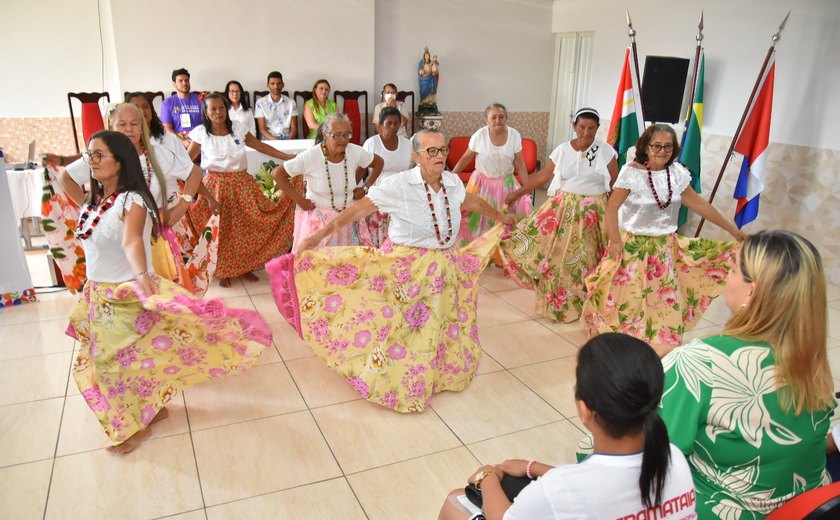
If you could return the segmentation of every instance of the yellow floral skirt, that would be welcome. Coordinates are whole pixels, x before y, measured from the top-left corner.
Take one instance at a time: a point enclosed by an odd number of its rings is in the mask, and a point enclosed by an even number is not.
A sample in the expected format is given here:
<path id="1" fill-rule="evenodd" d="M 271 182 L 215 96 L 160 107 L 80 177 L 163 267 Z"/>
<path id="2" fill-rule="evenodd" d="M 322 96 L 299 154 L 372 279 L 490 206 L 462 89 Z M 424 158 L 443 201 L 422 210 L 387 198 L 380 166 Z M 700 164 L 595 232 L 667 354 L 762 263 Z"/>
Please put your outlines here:
<path id="1" fill-rule="evenodd" d="M 328 247 L 278 258 L 266 264 L 278 308 L 323 362 L 345 378 L 357 393 L 368 400 L 399 412 L 425 411 L 433 393 L 444 391 L 460 391 L 467 387 L 475 375 L 481 355 L 476 316 L 479 278 L 499 240 L 503 228 L 498 225 L 465 247 L 436 250 L 394 245 L 388 240 L 380 249 L 364 247 Z"/>
<path id="2" fill-rule="evenodd" d="M 165 279 L 154 277 L 160 288 L 159 294 L 147 298 L 133 281 L 120 284 L 88 281 L 82 291 L 82 297 L 71 312 L 67 334 L 79 341 L 80 349 L 73 366 L 73 376 L 80 392 L 112 441 L 118 445 L 149 424 L 155 416 L 179 390 L 200 382 L 232 373 L 242 372 L 254 364 L 263 350 L 271 341 L 271 331 L 259 315 L 252 311 L 225 308 L 220 300 L 201 300 L 194 297 L 183 288 Z"/>

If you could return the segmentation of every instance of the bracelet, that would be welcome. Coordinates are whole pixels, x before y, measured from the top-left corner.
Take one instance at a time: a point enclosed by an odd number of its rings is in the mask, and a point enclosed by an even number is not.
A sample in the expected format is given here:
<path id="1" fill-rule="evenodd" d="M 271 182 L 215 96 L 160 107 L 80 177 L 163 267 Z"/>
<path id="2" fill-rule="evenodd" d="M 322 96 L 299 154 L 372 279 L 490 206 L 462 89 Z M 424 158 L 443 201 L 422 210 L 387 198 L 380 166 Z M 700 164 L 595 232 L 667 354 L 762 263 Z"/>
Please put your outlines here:
<path id="1" fill-rule="evenodd" d="M 535 460 L 529 460 L 526 466 L 526 475 L 528 479 L 534 480 L 536 478 L 532 475 L 531 471 L 532 465 L 537 461 Z"/>
<path id="2" fill-rule="evenodd" d="M 141 276 L 147 276 L 150 274 L 146 271 L 142 271 L 135 274 L 135 278 L 139 278 Z"/>

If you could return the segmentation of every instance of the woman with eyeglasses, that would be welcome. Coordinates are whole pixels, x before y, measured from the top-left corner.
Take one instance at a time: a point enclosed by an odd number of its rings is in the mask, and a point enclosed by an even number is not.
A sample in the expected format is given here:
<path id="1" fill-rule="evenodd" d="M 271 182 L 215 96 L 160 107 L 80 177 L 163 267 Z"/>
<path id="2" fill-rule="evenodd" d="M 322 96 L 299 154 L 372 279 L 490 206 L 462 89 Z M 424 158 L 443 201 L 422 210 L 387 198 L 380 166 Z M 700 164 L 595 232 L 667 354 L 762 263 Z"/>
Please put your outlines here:
<path id="1" fill-rule="evenodd" d="M 337 106 L 335 101 L 328 99 L 331 88 L 329 82 L 325 79 L 319 79 L 314 84 L 312 90 L 312 96 L 304 105 L 304 119 L 307 127 L 309 128 L 308 139 L 317 139 L 319 134 L 319 128 L 327 115 L 337 112 Z"/>
<path id="2" fill-rule="evenodd" d="M 215 277 L 220 279 L 220 286 L 229 288 L 231 278 L 240 277 L 253 282 L 259 279 L 252 271 L 261 268 L 267 260 L 288 251 L 292 238 L 291 217 L 294 205 L 292 201 L 284 197 L 274 203 L 263 194 L 254 178 L 247 171 L 246 145 L 262 153 L 283 160 L 288 160 L 294 157 L 263 143 L 244 127 L 230 120 L 227 100 L 222 94 L 214 93 L 205 97 L 202 103 L 202 125 L 192 130 L 189 135 L 191 142 L 188 152 L 192 158 L 201 157 L 201 168 L 207 172 L 203 182 L 221 205 L 219 232 L 218 255 Z M 200 202 L 191 212 L 194 221 L 200 225 L 210 217 L 210 208 Z"/>
<path id="3" fill-rule="evenodd" d="M 827 314 L 826 279 L 819 252 L 809 241 L 797 234 L 782 230 L 766 230 L 747 236 L 726 281 L 724 298 L 731 315 L 719 335 L 698 339 L 671 352 L 661 361 L 665 370 L 664 392 L 659 411 L 673 442 L 688 458 L 697 491 L 697 518 L 762 518 L 798 494 L 831 482 L 825 470 L 826 437 L 836 403 L 827 350 Z"/>
<path id="4" fill-rule="evenodd" d="M 444 170 L 448 148 L 440 131 L 422 130 L 413 136 L 412 157 L 418 166 L 399 175 L 390 176 L 370 188 L 366 196 L 337 215 L 299 245 L 296 253 L 273 260 L 265 266 L 271 278 L 273 293 L 280 312 L 327 365 L 343 376 L 361 397 L 399 412 L 418 412 L 426 409 L 433 392 L 464 390 L 475 375 L 481 355 L 476 312 L 480 276 L 503 231 L 501 224 L 465 248 L 457 248 L 457 232 L 462 210 L 477 211 L 509 225 L 515 218 L 503 214 L 476 196 L 466 193 L 460 178 Z M 367 247 L 319 247 L 325 238 L 378 211 L 390 215 L 389 238 L 379 249 Z"/>
<path id="5" fill-rule="evenodd" d="M 352 205 L 354 200 L 361 199 L 375 183 L 382 170 L 384 163 L 381 157 L 349 142 L 352 136 L 350 119 L 344 114 L 334 113 L 326 116 L 318 131 L 316 145 L 274 169 L 272 175 L 280 189 L 297 204 L 294 220 L 294 241 L 291 252 L 297 252 L 305 239 L 322 229 L 326 223 Z M 359 244 L 358 227 L 354 226 L 323 237 L 323 245 L 344 246 Z M 306 183 L 306 196 L 292 188 L 291 178 L 302 176 Z M 369 176 L 362 180 L 364 170 L 370 168 Z"/>
<path id="6" fill-rule="evenodd" d="M 240 82 L 235 80 L 227 81 L 225 88 L 224 94 L 228 101 L 230 106 L 229 116 L 231 117 L 232 122 L 236 122 L 248 130 L 251 134 L 256 135 L 256 125 L 255 118 L 247 99 L 243 94 L 244 90 Z"/>
<path id="7" fill-rule="evenodd" d="M 411 142 L 398 134 L 403 116 L 396 107 L 388 106 L 379 112 L 379 122 L 377 126 L 378 135 L 372 136 L 363 144 L 363 149 L 382 157 L 384 165 L 381 173 L 374 185 L 381 183 L 386 178 L 404 172 L 411 167 Z M 360 237 L 360 244 L 379 248 L 387 238 L 388 219 L 386 214 L 377 211 L 359 223 Z M 368 172 L 363 168 L 356 172 L 364 179 Z"/>
<path id="8" fill-rule="evenodd" d="M 640 338 L 655 347 L 661 355 L 681 344 L 684 331 L 695 325 L 712 300 L 721 294 L 737 248 L 735 243 L 683 237 L 676 234 L 680 205 L 685 206 L 731 234 L 739 242 L 744 240 L 744 234 L 690 187 L 690 174 L 684 166 L 674 162 L 679 155 L 677 135 L 669 125 L 653 124 L 637 140 L 635 162 L 624 165 L 615 182 L 606 208 L 606 226 L 608 238 L 608 253 L 586 280 L 587 297 L 582 310 L 582 322 L 591 336 L 601 332 L 618 331 Z"/>
<path id="9" fill-rule="evenodd" d="M 484 110 L 486 125 L 477 131 L 470 139 L 469 148 L 451 171 L 458 175 L 475 156 L 475 168 L 466 187 L 468 193 L 476 194 L 497 209 L 503 210 L 506 206 L 506 197 L 521 187 L 515 176 L 516 175 L 525 182 L 529 180 L 522 152 L 522 140 L 518 131 L 508 126 L 506 109 L 503 104 L 493 103 Z M 480 214 L 472 213 L 462 220 L 459 238 L 461 244 L 469 243 L 494 225 L 494 221 Z M 510 207 L 519 218 L 524 218 L 530 213 L 532 206 L 531 197 L 523 197 Z"/>
<path id="10" fill-rule="evenodd" d="M 161 232 L 158 209 L 133 143 L 122 133 L 101 130 L 91 138 L 84 160 L 90 165 L 90 191 L 74 234 L 83 245 L 88 269 L 88 278 L 80 299 L 71 312 L 67 334 L 79 341 L 79 352 L 74 361 L 72 374 L 81 394 L 113 444 L 108 451 L 124 454 L 133 450 L 150 435 L 152 423 L 167 418 L 166 404 L 183 388 L 230 373 L 243 371 L 255 363 L 262 351 L 271 341 L 271 330 L 255 311 L 227 309 L 221 301 L 197 299 L 181 287 L 154 274 L 149 246 L 151 237 Z"/>
<path id="11" fill-rule="evenodd" d="M 512 234 L 500 242 L 500 252 L 504 260 L 505 269 L 521 287 L 535 290 L 536 296 L 536 313 L 562 323 L 578 320 L 586 294 L 584 279 L 594 270 L 606 249 L 606 234 L 602 227 L 609 192 L 618 172 L 615 150 L 605 142 L 595 137 L 599 126 L 599 113 L 591 108 L 581 108 L 575 115 L 574 124 L 575 138 L 558 146 L 551 154 L 540 172 L 531 176 L 525 185 L 507 196 L 506 201 L 509 205 L 550 181 L 547 201 L 528 218 L 518 223 Z"/>
<path id="12" fill-rule="evenodd" d="M 198 252 L 194 250 L 199 240 L 186 231 L 186 225 L 182 219 L 197 194 L 201 193 L 216 213 L 219 207 L 217 202 L 201 184 L 201 171 L 192 162 L 177 137 L 166 131 L 156 137 L 150 134 L 149 121 L 154 122 L 153 111 L 143 94 L 135 93 L 127 96 L 132 102 L 114 104 L 107 113 L 108 127 L 125 135 L 130 139 L 140 159 L 146 181 L 161 211 L 162 240 L 156 241 L 153 248 L 155 268 L 158 274 L 178 283 L 196 294 L 203 294 L 207 287 L 207 278 L 213 274 L 212 259 L 208 258 L 206 242 Z M 78 209 L 54 198 L 45 208 L 48 212 L 60 209 L 61 215 L 54 213 L 50 215 L 58 232 L 50 234 L 51 246 L 62 249 L 63 266 L 70 266 L 74 283 L 84 280 L 85 259 L 80 256 L 81 249 L 66 231 L 65 223 L 78 221 Z M 77 205 L 84 197 L 82 187 L 90 181 L 90 167 L 82 158 L 67 163 L 67 158 L 47 155 L 46 161 L 66 166 L 60 177 L 61 188 Z"/>

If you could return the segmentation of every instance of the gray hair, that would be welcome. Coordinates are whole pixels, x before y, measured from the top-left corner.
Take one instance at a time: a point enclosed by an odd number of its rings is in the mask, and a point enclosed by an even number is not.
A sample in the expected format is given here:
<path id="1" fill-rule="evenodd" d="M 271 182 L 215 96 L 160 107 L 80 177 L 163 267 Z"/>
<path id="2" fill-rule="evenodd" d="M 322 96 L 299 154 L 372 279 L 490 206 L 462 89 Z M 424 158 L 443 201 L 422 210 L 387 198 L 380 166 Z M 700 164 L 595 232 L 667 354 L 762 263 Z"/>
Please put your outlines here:
<path id="1" fill-rule="evenodd" d="M 414 153 L 419 153 L 420 149 L 421 143 L 420 144 L 421 137 L 426 136 L 432 134 L 437 134 L 443 136 L 443 134 L 440 130 L 426 129 L 424 128 L 415 133 L 412 138 L 412 149 Z"/>
<path id="2" fill-rule="evenodd" d="M 488 116 L 490 111 L 494 109 L 501 109 L 504 113 L 506 117 L 507 115 L 507 111 L 505 106 L 500 103 L 495 103 L 495 102 L 488 105 L 485 109 L 484 114 L 485 120 Z"/>
<path id="3" fill-rule="evenodd" d="M 346 123 L 352 127 L 352 122 L 348 116 L 342 113 L 336 112 L 327 115 L 321 124 L 318 128 L 317 133 L 316 144 L 319 144 L 325 140 L 325 135 L 331 132 L 333 124 L 340 121 Z"/>

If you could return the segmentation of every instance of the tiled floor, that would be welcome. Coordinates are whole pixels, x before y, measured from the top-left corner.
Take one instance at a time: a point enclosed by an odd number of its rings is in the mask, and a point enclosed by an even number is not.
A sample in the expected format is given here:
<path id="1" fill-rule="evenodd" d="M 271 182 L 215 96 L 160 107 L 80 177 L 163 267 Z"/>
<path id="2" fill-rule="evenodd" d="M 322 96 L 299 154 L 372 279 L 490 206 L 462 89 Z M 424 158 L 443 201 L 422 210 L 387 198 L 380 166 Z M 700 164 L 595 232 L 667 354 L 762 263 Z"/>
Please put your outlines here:
<path id="1" fill-rule="evenodd" d="M 227 290 L 214 285 L 208 294 L 239 307 L 256 308 L 273 327 L 274 344 L 250 372 L 191 388 L 169 405 L 170 417 L 154 426 L 153 437 L 133 453 L 122 457 L 105 452 L 107 440 L 69 377 L 74 342 L 62 334 L 74 298 L 66 293 L 44 294 L 39 303 L 0 311 L 0 518 L 168 518 L 188 520 L 234 518 L 435 518 L 447 491 L 463 485 L 466 477 L 480 465 L 510 458 L 535 458 L 552 463 L 571 463 L 574 447 L 583 434 L 573 403 L 574 356 L 584 336 L 577 324 L 562 325 L 533 317 L 533 293 L 518 288 L 492 266 L 483 275 L 478 317 L 485 351 L 476 380 L 464 392 L 435 395 L 430 411 L 415 415 L 396 414 L 360 399 L 341 378 L 325 367 L 277 314 L 264 272 L 259 283 L 236 282 Z M 831 286 L 831 361 L 834 373 L 840 375 L 840 288 Z M 728 315 L 720 298 L 686 339 L 717 333 Z M 35 284 L 46 284 L 43 255 L 30 255 Z"/>

